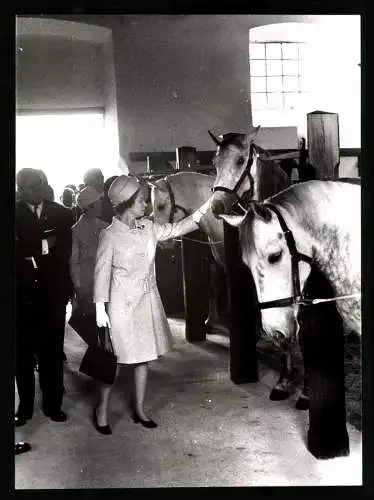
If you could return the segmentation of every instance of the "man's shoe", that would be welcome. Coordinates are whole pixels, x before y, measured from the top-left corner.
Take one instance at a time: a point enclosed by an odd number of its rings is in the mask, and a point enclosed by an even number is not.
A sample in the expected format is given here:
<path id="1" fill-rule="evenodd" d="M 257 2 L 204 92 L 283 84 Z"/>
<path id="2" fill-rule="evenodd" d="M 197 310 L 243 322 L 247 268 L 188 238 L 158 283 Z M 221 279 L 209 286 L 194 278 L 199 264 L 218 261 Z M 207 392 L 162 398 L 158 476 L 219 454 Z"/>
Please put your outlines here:
<path id="1" fill-rule="evenodd" d="M 25 453 L 31 450 L 31 446 L 29 443 L 25 442 L 17 442 L 14 447 L 15 453 L 15 455 Z"/>
<path id="2" fill-rule="evenodd" d="M 32 419 L 31 418 L 31 416 L 20 415 L 16 415 L 14 420 L 15 424 L 16 427 L 20 427 L 26 424 L 28 420 Z"/>
<path id="3" fill-rule="evenodd" d="M 50 411 L 44 411 L 43 409 L 43 413 L 53 421 L 58 422 L 65 422 L 67 419 L 67 414 L 63 411 L 61 410 L 49 412 Z"/>

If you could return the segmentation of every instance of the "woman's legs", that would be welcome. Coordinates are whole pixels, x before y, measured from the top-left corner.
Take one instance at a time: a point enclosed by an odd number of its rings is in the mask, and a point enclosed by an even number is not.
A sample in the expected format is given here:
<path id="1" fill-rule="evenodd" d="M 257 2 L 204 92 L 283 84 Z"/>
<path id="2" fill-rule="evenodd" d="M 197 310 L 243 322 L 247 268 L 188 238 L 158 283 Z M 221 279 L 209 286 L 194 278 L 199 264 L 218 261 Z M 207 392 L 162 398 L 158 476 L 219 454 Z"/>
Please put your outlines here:
<path id="1" fill-rule="evenodd" d="M 114 384 L 112 385 L 102 385 L 100 388 L 100 400 L 99 404 L 97 408 L 97 422 L 99 426 L 104 426 L 108 425 L 109 409 L 109 404 L 111 392 Z M 117 377 L 120 369 L 120 365 L 117 365 L 116 376 Z"/>
<path id="2" fill-rule="evenodd" d="M 144 401 L 147 383 L 148 367 L 148 363 L 142 363 L 134 366 L 134 385 L 135 391 L 133 403 L 133 409 L 141 419 L 145 420 L 149 420 L 144 411 Z"/>

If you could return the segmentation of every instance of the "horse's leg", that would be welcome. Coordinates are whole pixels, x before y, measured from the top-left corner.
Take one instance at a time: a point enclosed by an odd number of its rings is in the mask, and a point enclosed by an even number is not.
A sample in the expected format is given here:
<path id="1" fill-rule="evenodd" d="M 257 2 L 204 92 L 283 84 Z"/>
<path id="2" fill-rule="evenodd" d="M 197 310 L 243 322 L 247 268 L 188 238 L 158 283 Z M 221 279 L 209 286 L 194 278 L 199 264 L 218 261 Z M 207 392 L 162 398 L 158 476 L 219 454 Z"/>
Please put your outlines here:
<path id="1" fill-rule="evenodd" d="M 283 400 L 287 399 L 290 395 L 292 390 L 292 384 L 293 374 L 291 358 L 291 346 L 287 344 L 282 343 L 280 347 L 281 348 L 280 365 L 280 376 L 277 382 L 273 388 L 269 396 L 270 400 L 276 401 Z"/>
<path id="2" fill-rule="evenodd" d="M 219 323 L 218 304 L 218 275 L 216 263 L 213 261 L 211 261 L 208 267 L 208 291 L 209 303 L 208 316 L 205 321 L 205 325 L 210 332 L 213 325 Z"/>

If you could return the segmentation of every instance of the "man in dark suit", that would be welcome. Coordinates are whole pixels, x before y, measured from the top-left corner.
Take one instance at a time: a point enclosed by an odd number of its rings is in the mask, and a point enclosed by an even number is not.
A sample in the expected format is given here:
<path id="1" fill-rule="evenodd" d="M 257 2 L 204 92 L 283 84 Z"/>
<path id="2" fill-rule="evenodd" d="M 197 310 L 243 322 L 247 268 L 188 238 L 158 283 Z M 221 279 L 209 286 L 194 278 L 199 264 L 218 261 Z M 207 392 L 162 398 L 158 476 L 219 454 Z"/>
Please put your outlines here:
<path id="1" fill-rule="evenodd" d="M 63 352 L 66 306 L 72 292 L 69 265 L 72 244 L 71 233 L 71 214 L 66 208 L 45 198 L 46 181 L 37 170 L 26 168 L 18 172 L 16 180 L 21 199 L 16 202 L 16 296 L 17 325 L 16 359 L 16 379 L 19 397 L 19 405 L 14 424 L 19 427 L 32 418 L 35 392 L 34 361 L 36 354 L 39 364 L 39 379 L 42 396 L 42 408 L 45 415 L 58 422 L 66 421 L 67 415 L 62 411 L 63 387 Z"/>

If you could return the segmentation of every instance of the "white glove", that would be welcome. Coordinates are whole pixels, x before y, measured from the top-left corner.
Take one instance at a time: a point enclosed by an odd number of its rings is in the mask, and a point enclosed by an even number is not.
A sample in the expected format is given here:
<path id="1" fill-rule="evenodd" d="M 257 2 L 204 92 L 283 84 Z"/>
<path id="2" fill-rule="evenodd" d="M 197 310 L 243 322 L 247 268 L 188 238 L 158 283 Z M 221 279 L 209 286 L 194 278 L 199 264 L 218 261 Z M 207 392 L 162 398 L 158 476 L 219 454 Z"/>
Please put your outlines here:
<path id="1" fill-rule="evenodd" d="M 206 213 L 209 210 L 211 202 L 211 198 L 209 198 L 199 209 L 192 213 L 192 218 L 196 224 L 200 224 L 199 223 L 201 219 Z"/>
<path id="2" fill-rule="evenodd" d="M 110 329 L 110 323 L 109 318 L 105 310 L 105 306 L 104 303 L 96 303 L 96 322 L 98 327 L 100 328 L 108 326 Z"/>

